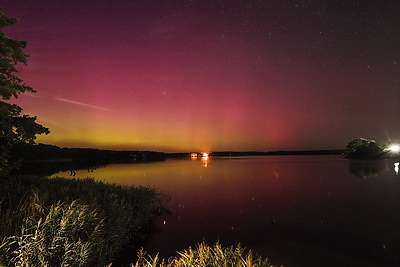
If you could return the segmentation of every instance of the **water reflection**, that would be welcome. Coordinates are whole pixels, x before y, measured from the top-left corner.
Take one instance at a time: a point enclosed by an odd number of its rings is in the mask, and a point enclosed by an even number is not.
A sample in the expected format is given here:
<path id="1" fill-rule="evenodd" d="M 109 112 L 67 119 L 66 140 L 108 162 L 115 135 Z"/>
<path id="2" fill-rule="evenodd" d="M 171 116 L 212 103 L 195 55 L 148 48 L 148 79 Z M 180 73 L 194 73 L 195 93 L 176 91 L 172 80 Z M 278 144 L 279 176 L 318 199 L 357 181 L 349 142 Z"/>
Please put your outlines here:
<path id="1" fill-rule="evenodd" d="M 360 161 L 352 160 L 349 161 L 349 172 L 359 177 L 366 178 L 376 177 L 380 176 L 383 172 L 394 172 L 397 176 L 399 173 L 399 168 L 400 163 L 398 162 L 393 163 L 393 161 L 387 160 L 381 159 L 383 160 L 364 160 Z"/>
<path id="2" fill-rule="evenodd" d="M 359 177 L 366 178 L 376 177 L 382 172 L 386 169 L 388 169 L 388 165 L 386 161 L 382 160 L 370 160 L 356 161 L 350 160 L 349 163 L 349 169 L 350 173 Z"/>
<path id="3" fill-rule="evenodd" d="M 210 155 L 211 154 L 207 152 L 204 152 L 200 153 L 191 153 L 190 157 L 191 157 L 192 160 L 196 160 L 200 158 L 201 158 L 202 166 L 207 168 L 208 166 Z"/>
<path id="4" fill-rule="evenodd" d="M 63 176 L 67 176 L 76 177 L 78 170 L 87 170 L 88 173 L 92 173 L 97 169 L 106 166 L 110 162 L 85 161 L 80 162 L 68 160 L 62 161 L 61 159 L 60 161 L 44 162 L 28 162 L 23 164 L 19 169 L 15 170 L 15 174 L 21 174 L 45 176 L 49 176 L 59 172 L 63 172 Z"/>
<path id="5" fill-rule="evenodd" d="M 184 249 L 203 240 L 208 243 L 219 241 L 224 245 L 231 245 L 238 241 L 256 253 L 270 258 L 271 262 L 291 266 L 327 266 L 327 262 L 332 266 L 400 266 L 400 257 L 398 251 L 400 244 L 400 214 L 398 210 L 400 199 L 400 179 L 394 179 L 396 170 L 396 160 L 361 161 L 349 161 L 340 157 L 322 156 L 270 156 L 266 157 L 249 157 L 226 159 L 213 157 L 206 160 L 199 156 L 196 160 L 184 159 L 173 159 L 162 162 L 133 164 L 112 164 L 88 174 L 87 170 L 76 170 L 76 177 L 92 176 L 96 179 L 118 184 L 147 185 L 155 187 L 173 196 L 168 207 L 172 214 L 165 214 L 158 223 L 160 231 L 145 245 L 145 249 L 153 255 L 159 252 L 162 257 L 175 255 L 175 251 Z M 380 178 L 366 181 L 353 176 L 363 177 L 377 176 Z M 392 264 L 380 264 L 390 260 Z"/>
<path id="6" fill-rule="evenodd" d="M 207 168 L 208 167 L 209 157 L 208 156 L 206 157 L 202 157 L 202 166 Z"/>

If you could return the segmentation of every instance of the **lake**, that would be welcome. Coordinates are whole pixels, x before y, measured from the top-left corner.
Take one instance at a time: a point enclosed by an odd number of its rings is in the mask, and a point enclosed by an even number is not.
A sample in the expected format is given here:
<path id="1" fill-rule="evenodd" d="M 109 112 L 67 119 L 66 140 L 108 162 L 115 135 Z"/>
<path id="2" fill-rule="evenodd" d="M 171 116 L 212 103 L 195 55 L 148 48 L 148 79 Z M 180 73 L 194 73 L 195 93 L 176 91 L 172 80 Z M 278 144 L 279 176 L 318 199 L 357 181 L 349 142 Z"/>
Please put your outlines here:
<path id="1" fill-rule="evenodd" d="M 168 206 L 171 213 L 159 219 L 159 230 L 146 245 L 145 249 L 152 255 L 159 252 L 162 257 L 173 255 L 178 250 L 182 250 L 203 241 L 212 244 L 218 241 L 224 245 L 232 245 L 238 242 L 243 246 L 264 257 L 268 257 L 272 263 L 292 266 L 400 266 L 400 176 L 395 165 L 396 161 L 391 159 L 370 161 L 350 161 L 339 156 L 260 156 L 253 157 L 194 159 L 168 159 L 162 162 L 125 164 L 113 164 L 93 170 L 76 170 L 76 177 L 92 177 L 106 182 L 129 185 L 143 185 L 156 187 L 172 196 Z M 69 177 L 70 172 L 61 172 L 55 175 Z"/>

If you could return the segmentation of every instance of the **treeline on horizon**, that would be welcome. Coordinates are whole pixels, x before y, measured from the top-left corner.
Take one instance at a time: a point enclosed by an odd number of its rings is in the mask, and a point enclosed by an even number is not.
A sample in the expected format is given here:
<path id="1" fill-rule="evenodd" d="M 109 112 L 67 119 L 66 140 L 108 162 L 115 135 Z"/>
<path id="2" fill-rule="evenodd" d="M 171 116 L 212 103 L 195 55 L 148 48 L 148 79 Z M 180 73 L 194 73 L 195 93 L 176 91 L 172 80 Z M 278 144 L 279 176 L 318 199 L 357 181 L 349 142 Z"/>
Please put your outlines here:
<path id="1" fill-rule="evenodd" d="M 38 143 L 40 144 L 19 144 L 15 145 L 11 153 L 11 159 L 14 161 L 23 161 L 27 162 L 42 161 L 63 161 L 70 160 L 79 162 L 80 161 L 95 161 L 108 163 L 109 162 L 124 162 L 147 161 L 152 161 L 163 160 L 167 158 L 182 157 L 186 157 L 191 153 L 168 153 L 153 151 L 125 151 L 105 150 L 90 148 L 70 148 Z M 233 156 L 245 156 L 268 155 L 338 155 L 343 154 L 344 150 L 303 150 L 295 151 L 292 150 L 288 151 L 271 151 L 267 152 L 247 151 L 221 151 L 211 152 L 212 156 L 220 157 Z"/>
<path id="2" fill-rule="evenodd" d="M 229 157 L 250 156 L 262 156 L 285 155 L 342 155 L 344 152 L 344 150 L 304 150 L 294 151 L 290 150 L 288 151 L 272 151 L 268 152 L 246 151 L 223 151 L 211 152 L 210 155 L 216 157 Z M 170 153 L 166 156 L 172 158 L 185 157 L 189 154 L 187 153 Z"/>
<path id="3" fill-rule="evenodd" d="M 88 148 L 67 148 L 44 144 L 16 144 L 13 148 L 10 154 L 10 161 L 19 167 L 14 169 L 15 174 L 51 175 L 59 171 L 65 171 L 81 169 L 93 169 L 107 164 L 114 163 L 149 162 L 152 161 L 161 161 L 166 159 L 166 153 L 147 151 L 122 151 L 104 150 Z"/>

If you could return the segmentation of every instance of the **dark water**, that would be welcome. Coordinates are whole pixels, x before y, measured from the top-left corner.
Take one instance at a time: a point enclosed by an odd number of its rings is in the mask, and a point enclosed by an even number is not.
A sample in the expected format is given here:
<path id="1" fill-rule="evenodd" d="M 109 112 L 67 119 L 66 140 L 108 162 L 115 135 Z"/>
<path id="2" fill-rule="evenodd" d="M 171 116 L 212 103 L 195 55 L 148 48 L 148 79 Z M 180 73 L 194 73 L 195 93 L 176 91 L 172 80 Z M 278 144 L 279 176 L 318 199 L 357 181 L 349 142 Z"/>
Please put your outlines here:
<path id="1" fill-rule="evenodd" d="M 207 161 L 199 159 L 171 160 L 156 163 L 110 165 L 94 170 L 78 170 L 75 177 L 91 177 L 111 183 L 155 186 L 173 196 L 168 206 L 172 213 L 161 218 L 159 225 L 160 230 L 144 248 L 151 254 L 159 253 L 163 257 L 173 255 L 178 250 L 182 250 L 203 240 L 210 244 L 218 241 L 224 245 L 234 244 L 239 241 L 243 246 L 264 257 L 268 257 L 273 263 L 288 266 L 400 266 L 400 176 L 395 173 L 394 160 L 362 161 L 349 161 L 338 156 L 265 156 L 263 157 L 223 158 L 211 158 Z M 65 172 L 57 175 L 69 176 L 71 172 Z"/>

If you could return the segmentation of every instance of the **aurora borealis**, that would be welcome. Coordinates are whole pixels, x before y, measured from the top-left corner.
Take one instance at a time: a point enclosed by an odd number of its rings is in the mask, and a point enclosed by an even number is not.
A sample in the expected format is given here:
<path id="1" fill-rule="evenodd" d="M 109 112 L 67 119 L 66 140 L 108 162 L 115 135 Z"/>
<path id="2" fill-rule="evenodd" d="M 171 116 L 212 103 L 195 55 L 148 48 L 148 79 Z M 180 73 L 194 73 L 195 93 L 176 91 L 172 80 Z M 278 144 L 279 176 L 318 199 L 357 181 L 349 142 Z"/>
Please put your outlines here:
<path id="1" fill-rule="evenodd" d="M 30 56 L 27 66 L 20 66 L 19 76 L 38 93 L 21 95 L 17 101 L 26 113 L 37 116 L 39 122 L 51 130 L 51 135 L 39 137 L 37 141 L 62 146 L 138 150 L 155 150 L 169 152 L 231 150 L 253 150 L 258 151 L 344 148 L 350 140 L 360 137 L 371 138 L 381 142 L 400 141 L 400 1 L 266 1 L 224 1 L 118 0 L 114 1 L 96 0 L 79 1 L 57 0 L 0 0 L 0 7 L 7 16 L 20 19 L 19 23 L 6 29 L 7 36 L 29 42 L 26 51 Z"/>

